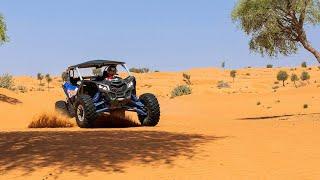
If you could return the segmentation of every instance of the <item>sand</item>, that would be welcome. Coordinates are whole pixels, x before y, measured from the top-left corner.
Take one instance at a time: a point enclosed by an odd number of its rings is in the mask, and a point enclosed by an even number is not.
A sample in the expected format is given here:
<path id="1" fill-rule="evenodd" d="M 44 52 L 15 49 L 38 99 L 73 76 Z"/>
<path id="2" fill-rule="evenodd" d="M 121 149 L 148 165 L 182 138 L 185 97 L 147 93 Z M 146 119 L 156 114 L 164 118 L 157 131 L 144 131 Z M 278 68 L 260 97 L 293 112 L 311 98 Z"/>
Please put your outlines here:
<path id="1" fill-rule="evenodd" d="M 29 91 L 24 93 L 0 89 L 0 179 L 140 179 L 270 179 L 320 179 L 320 173 L 320 113 L 319 109 L 320 71 L 316 66 L 310 70 L 299 68 L 295 70 L 291 68 L 277 68 L 269 69 L 259 68 L 239 69 L 234 83 L 229 75 L 230 71 L 212 68 L 202 68 L 183 71 L 191 75 L 193 94 L 171 99 L 170 92 L 176 86 L 183 83 L 182 72 L 165 72 L 142 74 L 136 74 L 139 93 L 152 92 L 158 96 L 161 106 L 161 120 L 157 127 L 102 128 L 92 129 L 81 129 L 77 127 L 61 129 L 28 129 L 27 126 L 36 115 L 42 112 L 53 111 L 55 101 L 64 99 L 64 94 L 60 87 L 59 77 L 54 80 L 48 92 L 46 85 L 41 88 L 45 91 L 38 91 L 39 83 L 35 77 L 15 77 L 16 85 L 25 85 Z M 298 89 L 289 79 L 286 83 L 286 87 L 282 87 L 282 83 L 276 83 L 276 74 L 280 69 L 285 70 L 290 74 L 295 73 L 299 75 L 304 70 L 309 72 L 312 80 L 302 83 L 297 81 Z M 218 81 L 224 81 L 229 83 L 231 87 L 221 89 L 217 88 Z M 131 114 L 132 118 L 137 121 L 135 115 Z M 308 108 L 303 108 L 304 104 L 308 104 Z"/>

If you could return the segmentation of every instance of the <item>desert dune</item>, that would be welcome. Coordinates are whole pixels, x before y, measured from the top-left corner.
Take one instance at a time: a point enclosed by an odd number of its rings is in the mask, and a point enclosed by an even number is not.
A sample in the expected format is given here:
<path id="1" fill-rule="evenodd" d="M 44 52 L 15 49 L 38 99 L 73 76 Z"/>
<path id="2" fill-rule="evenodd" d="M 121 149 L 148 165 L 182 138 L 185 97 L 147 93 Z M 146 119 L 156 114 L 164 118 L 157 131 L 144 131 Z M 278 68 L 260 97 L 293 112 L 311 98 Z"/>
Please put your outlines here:
<path id="1" fill-rule="evenodd" d="M 129 114 L 135 123 L 130 123 L 124 128 L 108 126 L 108 128 L 81 129 L 76 126 L 70 128 L 48 129 L 29 129 L 28 125 L 38 115 L 44 112 L 54 112 L 54 102 L 65 99 L 61 86 L 60 78 L 56 77 L 50 85 L 49 92 L 46 84 L 40 87 L 36 77 L 14 76 L 15 86 L 22 85 L 27 87 L 28 91 L 24 93 L 0 88 L 0 179 L 140 179 L 294 179 L 320 179 L 320 120 L 320 98 L 319 94 L 320 86 L 320 71 L 318 67 L 304 68 L 298 68 L 245 68 L 237 70 L 237 75 L 234 82 L 229 75 L 230 71 L 216 68 L 200 68 L 177 72 L 156 72 L 140 74 L 134 74 L 137 79 L 137 94 L 148 92 L 156 93 L 161 107 L 161 119 L 159 125 L 155 127 L 141 127 L 137 125 L 137 119 L 134 114 Z M 298 88 L 288 79 L 284 88 L 281 82 L 277 82 L 276 77 L 279 70 L 286 70 L 290 76 L 293 72 L 300 76 L 302 71 L 310 72 L 311 78 L 308 82 L 297 82 Z M 192 85 L 192 94 L 185 96 L 171 98 L 171 90 L 178 85 L 184 84 L 182 76 L 184 72 L 190 74 Z M 230 88 L 217 88 L 218 81 L 228 82 Z M 44 89 L 39 92 L 38 88 Z M 69 121 L 75 122 L 74 118 Z"/>

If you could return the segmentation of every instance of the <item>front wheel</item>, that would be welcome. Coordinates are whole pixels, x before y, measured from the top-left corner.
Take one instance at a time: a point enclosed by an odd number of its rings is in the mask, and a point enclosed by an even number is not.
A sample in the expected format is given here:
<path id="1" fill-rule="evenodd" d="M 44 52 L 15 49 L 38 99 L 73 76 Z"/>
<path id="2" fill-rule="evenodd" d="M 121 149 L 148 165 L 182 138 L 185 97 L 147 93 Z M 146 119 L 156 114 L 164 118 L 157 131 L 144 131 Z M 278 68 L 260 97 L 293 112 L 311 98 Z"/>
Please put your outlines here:
<path id="1" fill-rule="evenodd" d="M 71 118 L 75 117 L 74 107 L 69 103 L 64 101 L 57 101 L 55 104 L 55 110 L 63 114 L 64 115 L 69 116 L 67 117 Z"/>
<path id="2" fill-rule="evenodd" d="M 55 104 L 55 110 L 63 114 L 64 115 L 70 116 L 68 111 L 67 104 L 65 101 L 57 101 Z"/>
<path id="3" fill-rule="evenodd" d="M 142 125 L 145 126 L 155 126 L 159 123 L 160 117 L 160 106 L 158 101 L 154 94 L 147 93 L 140 96 L 139 99 L 140 100 L 142 104 L 144 104 L 147 114 L 146 116 L 140 115 L 138 115 L 139 120 Z"/>
<path id="4" fill-rule="evenodd" d="M 95 106 L 91 97 L 87 95 L 80 95 L 77 100 L 75 106 L 76 115 L 76 119 L 77 123 L 80 128 L 92 128 L 94 123 L 98 116 Z"/>

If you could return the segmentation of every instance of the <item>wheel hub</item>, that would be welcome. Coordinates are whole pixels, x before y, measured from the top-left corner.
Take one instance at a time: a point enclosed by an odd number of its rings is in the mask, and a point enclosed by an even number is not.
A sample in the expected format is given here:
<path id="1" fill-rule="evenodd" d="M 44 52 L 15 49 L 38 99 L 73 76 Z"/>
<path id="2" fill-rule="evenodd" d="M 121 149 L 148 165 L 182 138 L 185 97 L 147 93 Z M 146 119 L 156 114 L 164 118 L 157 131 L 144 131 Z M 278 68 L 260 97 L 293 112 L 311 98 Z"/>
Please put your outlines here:
<path id="1" fill-rule="evenodd" d="M 77 108 L 77 116 L 79 121 L 84 121 L 84 115 L 85 117 L 84 109 L 82 105 L 79 105 Z"/>

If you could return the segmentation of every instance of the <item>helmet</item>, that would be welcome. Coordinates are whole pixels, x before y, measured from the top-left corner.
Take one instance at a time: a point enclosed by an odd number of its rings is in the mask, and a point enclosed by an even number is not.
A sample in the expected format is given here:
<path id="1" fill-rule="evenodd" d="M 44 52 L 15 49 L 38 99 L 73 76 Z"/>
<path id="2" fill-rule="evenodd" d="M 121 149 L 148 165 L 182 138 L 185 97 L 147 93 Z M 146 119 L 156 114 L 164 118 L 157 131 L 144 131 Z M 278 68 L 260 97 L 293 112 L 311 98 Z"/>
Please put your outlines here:
<path id="1" fill-rule="evenodd" d="M 108 66 L 106 70 L 103 72 L 103 76 L 106 77 L 110 76 L 111 75 L 116 75 L 117 73 L 117 69 L 115 65 L 112 65 Z"/>
<path id="2" fill-rule="evenodd" d="M 107 70 L 107 71 L 109 74 L 112 73 L 116 74 L 117 73 L 117 69 L 116 66 L 112 65 L 108 67 Z"/>

